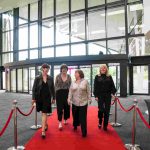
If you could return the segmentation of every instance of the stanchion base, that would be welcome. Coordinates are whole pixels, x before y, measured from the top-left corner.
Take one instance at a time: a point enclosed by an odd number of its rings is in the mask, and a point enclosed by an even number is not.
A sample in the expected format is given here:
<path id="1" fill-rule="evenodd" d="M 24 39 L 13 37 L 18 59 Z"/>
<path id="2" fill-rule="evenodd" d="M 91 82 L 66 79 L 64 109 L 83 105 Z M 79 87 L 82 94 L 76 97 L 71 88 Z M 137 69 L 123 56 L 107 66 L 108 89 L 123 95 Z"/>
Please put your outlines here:
<path id="1" fill-rule="evenodd" d="M 142 150 L 139 145 L 135 144 L 136 145 L 129 144 L 125 144 L 125 148 L 128 150 Z"/>
<path id="2" fill-rule="evenodd" d="M 39 125 L 34 125 L 30 127 L 32 130 L 36 130 L 41 128 L 43 126 Z"/>
<path id="3" fill-rule="evenodd" d="M 121 127 L 123 125 L 119 123 L 112 122 L 111 124 L 110 122 L 111 126 L 116 127 Z"/>
<path id="4" fill-rule="evenodd" d="M 145 114 L 149 115 L 148 109 L 146 112 L 145 110 Z"/>
<path id="5" fill-rule="evenodd" d="M 23 146 L 17 146 L 17 149 L 15 147 L 11 147 L 6 150 L 26 150 L 25 149 L 25 147 Z"/>

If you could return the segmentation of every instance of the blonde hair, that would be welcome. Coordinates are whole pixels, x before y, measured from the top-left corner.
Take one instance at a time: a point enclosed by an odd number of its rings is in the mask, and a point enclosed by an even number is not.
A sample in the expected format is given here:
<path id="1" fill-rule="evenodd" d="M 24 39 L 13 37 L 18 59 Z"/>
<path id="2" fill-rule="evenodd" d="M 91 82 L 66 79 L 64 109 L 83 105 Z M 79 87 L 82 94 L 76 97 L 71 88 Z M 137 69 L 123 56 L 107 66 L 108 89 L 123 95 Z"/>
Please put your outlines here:
<path id="1" fill-rule="evenodd" d="M 101 66 L 100 64 L 99 73 L 100 77 L 101 75 L 101 68 L 105 67 L 106 69 L 106 76 L 110 76 L 108 68 L 106 64 L 102 64 Z"/>

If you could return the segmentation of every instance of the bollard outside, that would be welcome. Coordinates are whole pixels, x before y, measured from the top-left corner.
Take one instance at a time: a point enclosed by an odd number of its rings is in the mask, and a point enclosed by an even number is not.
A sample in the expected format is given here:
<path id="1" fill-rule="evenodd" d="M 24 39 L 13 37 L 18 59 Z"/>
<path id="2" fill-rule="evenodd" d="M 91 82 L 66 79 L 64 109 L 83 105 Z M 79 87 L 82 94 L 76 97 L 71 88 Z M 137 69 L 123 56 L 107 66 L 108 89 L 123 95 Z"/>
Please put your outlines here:
<path id="1" fill-rule="evenodd" d="M 10 150 L 23 150 L 26 148 L 23 146 L 18 146 L 18 140 L 17 127 L 17 102 L 15 99 L 13 102 L 14 116 L 14 146 L 7 149 Z"/>
<path id="2" fill-rule="evenodd" d="M 132 144 L 125 144 L 126 149 L 129 150 L 141 150 L 140 146 L 136 144 L 135 145 L 136 135 L 136 125 L 137 121 L 136 123 L 137 118 L 137 114 L 136 109 L 138 106 L 138 102 L 135 98 L 134 103 L 133 117 L 133 122 L 132 135 Z"/>
<path id="3" fill-rule="evenodd" d="M 109 123 L 114 127 L 121 127 L 123 125 L 119 123 L 117 123 L 117 100 L 115 100 L 115 110 L 114 115 L 115 113 L 114 122 Z"/>
<path id="4" fill-rule="evenodd" d="M 32 130 L 36 130 L 41 128 L 42 126 L 37 124 L 37 114 L 36 107 L 36 103 L 34 103 L 35 109 L 35 125 L 34 125 L 30 127 Z"/>

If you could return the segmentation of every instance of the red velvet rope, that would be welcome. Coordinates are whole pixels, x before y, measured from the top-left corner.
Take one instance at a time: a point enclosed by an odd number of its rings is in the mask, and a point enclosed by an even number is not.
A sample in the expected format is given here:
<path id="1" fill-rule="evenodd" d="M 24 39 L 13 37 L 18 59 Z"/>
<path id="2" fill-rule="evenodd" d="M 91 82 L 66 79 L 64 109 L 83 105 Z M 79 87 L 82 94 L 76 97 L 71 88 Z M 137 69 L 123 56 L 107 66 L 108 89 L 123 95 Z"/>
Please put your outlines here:
<path id="1" fill-rule="evenodd" d="M 142 113 L 138 107 L 136 109 L 141 119 L 148 128 L 150 129 L 150 125 L 148 123 L 145 119 Z"/>
<path id="2" fill-rule="evenodd" d="M 9 124 L 13 114 L 14 110 L 12 109 L 9 116 L 7 121 L 5 125 L 1 131 L 0 132 L 0 136 L 2 136 L 6 129 Z"/>
<path id="3" fill-rule="evenodd" d="M 118 102 L 120 106 L 123 111 L 127 112 L 131 111 L 134 107 L 134 105 L 130 107 L 127 109 L 125 109 L 118 98 L 115 99 L 118 101 Z"/>
<path id="4" fill-rule="evenodd" d="M 32 112 L 34 108 L 34 107 L 33 105 L 29 113 L 26 114 L 24 113 L 17 107 L 17 109 L 21 115 L 22 114 L 24 116 L 29 116 Z"/>

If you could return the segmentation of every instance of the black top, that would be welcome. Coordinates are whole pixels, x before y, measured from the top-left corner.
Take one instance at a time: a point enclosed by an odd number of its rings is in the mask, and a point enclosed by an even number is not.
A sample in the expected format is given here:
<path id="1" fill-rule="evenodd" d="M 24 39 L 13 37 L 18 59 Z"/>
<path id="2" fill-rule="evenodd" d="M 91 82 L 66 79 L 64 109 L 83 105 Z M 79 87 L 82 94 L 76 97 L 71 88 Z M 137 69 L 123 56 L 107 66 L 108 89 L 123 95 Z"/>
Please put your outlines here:
<path id="1" fill-rule="evenodd" d="M 40 93 L 40 100 L 43 101 L 47 101 L 51 102 L 51 94 L 49 90 L 48 84 L 46 81 L 46 84 L 43 80 L 42 85 L 42 87 Z"/>
<path id="2" fill-rule="evenodd" d="M 100 74 L 102 75 L 97 75 L 95 76 L 94 85 L 94 96 L 96 97 L 98 97 L 102 94 L 106 94 L 104 93 L 109 94 L 115 94 L 116 92 L 116 90 L 113 80 L 111 76 L 107 76 L 104 74 Z"/>
<path id="3" fill-rule="evenodd" d="M 41 97 L 39 96 L 41 96 L 40 92 L 41 94 L 41 90 L 43 86 L 43 78 L 41 74 L 40 76 L 38 76 L 35 78 L 32 90 L 32 99 L 38 101 Z M 47 92 L 50 93 L 50 94 L 54 100 L 55 98 L 55 91 L 53 78 L 51 76 L 47 76 L 47 85 L 45 85 L 49 87 L 45 88 L 49 91 Z"/>

